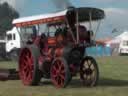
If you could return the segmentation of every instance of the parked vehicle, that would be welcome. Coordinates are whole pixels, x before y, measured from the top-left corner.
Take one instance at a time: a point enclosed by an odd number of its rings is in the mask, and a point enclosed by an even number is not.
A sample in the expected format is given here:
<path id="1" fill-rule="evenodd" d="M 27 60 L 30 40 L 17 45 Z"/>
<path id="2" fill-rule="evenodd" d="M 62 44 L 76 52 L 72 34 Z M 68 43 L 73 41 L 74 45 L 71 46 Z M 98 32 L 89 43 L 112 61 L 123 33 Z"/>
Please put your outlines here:
<path id="1" fill-rule="evenodd" d="M 15 26 L 12 30 L 6 32 L 6 47 L 5 47 L 7 55 L 8 58 L 13 60 L 17 60 L 18 59 L 19 51 L 21 47 L 21 43 L 20 32 L 19 34 L 20 30 L 19 29 L 19 33 L 18 30 Z"/>
<path id="2" fill-rule="evenodd" d="M 13 22 L 14 25 L 21 30 L 21 38 L 22 42 L 26 42 L 22 46 L 22 48 L 19 57 L 19 75 L 21 80 L 24 85 L 37 85 L 42 77 L 44 78 L 51 79 L 52 82 L 55 86 L 60 88 L 65 87 L 68 85 L 74 75 L 75 77 L 78 72 L 80 74 L 80 78 L 84 85 L 89 86 L 94 86 L 98 83 L 99 73 L 98 66 L 94 58 L 83 53 L 86 53 L 86 48 L 95 45 L 95 41 L 93 39 L 93 32 L 91 29 L 91 21 L 96 21 L 101 20 L 103 19 L 105 15 L 103 10 L 95 8 L 88 8 L 84 7 L 78 8 L 71 7 L 63 11 L 54 13 L 28 17 L 16 19 Z M 90 22 L 89 25 L 90 25 L 90 29 L 86 29 L 85 26 L 79 24 L 82 22 Z"/>
<path id="3" fill-rule="evenodd" d="M 127 37 L 123 37 L 121 40 L 120 44 L 119 45 L 119 54 L 122 55 L 127 55 L 128 53 L 128 38 Z"/>

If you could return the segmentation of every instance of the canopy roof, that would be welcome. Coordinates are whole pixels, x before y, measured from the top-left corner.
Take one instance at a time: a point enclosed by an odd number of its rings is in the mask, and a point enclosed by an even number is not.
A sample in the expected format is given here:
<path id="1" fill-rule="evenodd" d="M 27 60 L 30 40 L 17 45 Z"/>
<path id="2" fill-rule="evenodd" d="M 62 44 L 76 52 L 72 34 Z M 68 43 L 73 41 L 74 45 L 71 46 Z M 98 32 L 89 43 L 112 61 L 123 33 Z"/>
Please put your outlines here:
<path id="1" fill-rule="evenodd" d="M 105 14 L 103 10 L 96 8 L 82 7 L 81 8 L 77 8 L 79 16 L 79 21 L 82 22 L 89 21 L 90 20 L 90 16 L 91 16 L 91 20 L 95 21 L 93 20 L 99 20 L 104 18 L 105 16 Z"/>
<path id="2" fill-rule="evenodd" d="M 32 16 L 20 18 L 13 20 L 13 24 L 16 26 L 25 26 L 37 24 L 53 22 L 57 22 L 64 21 L 65 19 L 65 15 L 66 17 L 67 12 L 71 11 L 67 9 L 66 10 L 58 12 L 47 14 L 43 14 L 35 16 Z M 82 7 L 78 8 L 75 8 L 75 10 L 77 10 L 79 18 L 79 22 L 83 22 L 88 21 L 90 20 L 90 16 L 91 16 L 91 20 L 99 20 L 104 18 L 105 16 L 104 11 L 100 9 L 96 8 Z"/>

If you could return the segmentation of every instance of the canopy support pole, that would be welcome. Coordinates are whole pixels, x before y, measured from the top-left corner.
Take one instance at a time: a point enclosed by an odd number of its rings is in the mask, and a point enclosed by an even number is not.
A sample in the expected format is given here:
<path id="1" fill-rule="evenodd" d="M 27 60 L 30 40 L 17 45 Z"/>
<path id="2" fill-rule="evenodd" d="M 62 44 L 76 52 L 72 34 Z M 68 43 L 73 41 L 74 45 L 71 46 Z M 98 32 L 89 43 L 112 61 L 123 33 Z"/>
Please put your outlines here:
<path id="1" fill-rule="evenodd" d="M 79 27 L 78 29 L 79 25 L 79 15 L 77 9 L 76 11 L 76 26 L 77 38 L 77 44 L 79 44 Z"/>
<path id="2" fill-rule="evenodd" d="M 98 32 L 101 22 L 101 20 L 100 20 L 96 29 L 96 31 L 94 37 L 94 41 L 96 39 L 96 35 Z"/>

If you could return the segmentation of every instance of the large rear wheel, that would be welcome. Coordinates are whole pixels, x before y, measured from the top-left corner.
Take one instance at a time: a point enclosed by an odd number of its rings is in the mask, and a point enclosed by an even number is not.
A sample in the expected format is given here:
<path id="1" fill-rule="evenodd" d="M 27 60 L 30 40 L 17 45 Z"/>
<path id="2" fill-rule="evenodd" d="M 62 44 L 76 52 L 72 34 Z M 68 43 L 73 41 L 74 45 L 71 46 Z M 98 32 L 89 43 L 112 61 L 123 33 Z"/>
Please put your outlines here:
<path id="1" fill-rule="evenodd" d="M 89 56 L 85 57 L 82 61 L 80 65 L 80 77 L 84 85 L 89 86 L 91 87 L 96 85 L 98 81 L 99 77 L 99 72 L 97 64 L 94 58 L 93 58 Z"/>
<path id="2" fill-rule="evenodd" d="M 56 59 L 55 59 L 51 67 L 51 71 L 50 76 L 51 74 L 51 79 L 54 85 L 59 88 L 62 88 L 67 86 L 71 79 L 71 75 L 70 72 L 69 67 L 66 60 L 63 58 L 58 58 Z"/>
<path id="3" fill-rule="evenodd" d="M 25 47 L 24 47 L 21 51 L 19 59 L 19 74 L 20 78 L 22 81 L 24 85 L 37 85 L 39 82 L 41 78 L 41 76 L 38 65 L 38 59 L 40 52 L 39 54 L 39 50 L 37 46 L 33 45 L 29 45 Z"/>

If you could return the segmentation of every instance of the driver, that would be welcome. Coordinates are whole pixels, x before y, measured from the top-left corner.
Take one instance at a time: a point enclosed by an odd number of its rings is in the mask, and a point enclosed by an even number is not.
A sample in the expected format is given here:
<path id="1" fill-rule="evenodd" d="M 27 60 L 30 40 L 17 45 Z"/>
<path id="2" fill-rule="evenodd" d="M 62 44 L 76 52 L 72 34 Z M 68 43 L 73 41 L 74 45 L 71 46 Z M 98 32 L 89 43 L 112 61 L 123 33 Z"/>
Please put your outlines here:
<path id="1" fill-rule="evenodd" d="M 87 31 L 87 28 L 85 26 L 81 25 L 78 26 L 79 33 L 80 41 L 86 41 L 88 44 L 90 42 L 91 36 L 92 35 L 92 31 Z"/>

